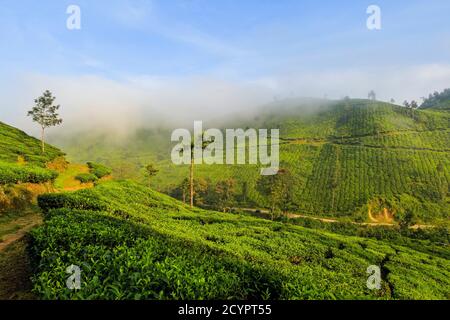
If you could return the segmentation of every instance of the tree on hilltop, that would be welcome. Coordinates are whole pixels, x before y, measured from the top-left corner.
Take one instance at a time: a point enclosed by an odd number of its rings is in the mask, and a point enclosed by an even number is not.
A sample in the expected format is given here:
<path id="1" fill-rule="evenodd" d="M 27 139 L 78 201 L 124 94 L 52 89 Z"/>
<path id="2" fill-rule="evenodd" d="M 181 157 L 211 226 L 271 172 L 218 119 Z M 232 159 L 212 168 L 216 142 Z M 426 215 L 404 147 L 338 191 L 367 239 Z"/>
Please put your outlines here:
<path id="1" fill-rule="evenodd" d="M 376 99 L 376 94 L 374 90 L 372 90 L 368 93 L 368 97 L 370 101 L 371 100 L 375 101 Z"/>
<path id="2" fill-rule="evenodd" d="M 37 123 L 41 126 L 41 143 L 42 153 L 46 152 L 45 151 L 45 144 L 44 137 L 46 128 L 58 125 L 62 123 L 62 119 L 59 118 L 59 114 L 56 112 L 60 109 L 60 105 L 53 105 L 56 98 L 52 94 L 48 89 L 43 94 L 43 95 L 38 98 L 34 100 L 35 106 L 29 111 L 27 115 L 32 117 L 32 120 Z"/>

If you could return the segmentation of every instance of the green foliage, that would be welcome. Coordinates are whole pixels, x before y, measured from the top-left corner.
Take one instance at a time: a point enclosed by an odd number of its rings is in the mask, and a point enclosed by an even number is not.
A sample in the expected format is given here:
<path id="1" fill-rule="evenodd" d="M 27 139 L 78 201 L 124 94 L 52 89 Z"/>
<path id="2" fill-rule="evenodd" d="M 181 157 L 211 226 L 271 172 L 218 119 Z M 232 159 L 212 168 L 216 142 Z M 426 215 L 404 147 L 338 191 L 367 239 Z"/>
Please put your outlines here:
<path id="1" fill-rule="evenodd" d="M 36 139 L 17 129 L 0 122 L 0 185 L 5 184 L 30 183 L 42 183 L 52 181 L 58 176 L 57 172 L 45 168 L 47 163 L 63 155 L 61 151 L 51 146 L 47 146 L 47 152 L 42 155 L 40 142 Z"/>
<path id="2" fill-rule="evenodd" d="M 273 216 L 276 210 L 286 212 L 291 204 L 292 200 L 292 196 L 293 180 L 291 173 L 288 169 L 280 168 L 276 175 L 262 176 L 259 179 L 257 183 L 256 188 L 260 193 L 267 197 L 271 210 Z"/>
<path id="3" fill-rule="evenodd" d="M 5 184 L 30 183 L 42 183 L 54 180 L 58 175 L 58 173 L 54 171 L 38 167 L 32 166 L 26 166 L 10 163 L 0 162 L 0 185 Z"/>
<path id="4" fill-rule="evenodd" d="M 96 182 L 98 179 L 97 175 L 90 173 L 81 173 L 76 176 L 75 175 L 75 179 L 81 182 L 82 183 Z"/>
<path id="5" fill-rule="evenodd" d="M 145 166 L 145 169 L 147 176 L 151 178 L 155 176 L 159 171 L 158 168 L 157 170 L 153 164 L 147 164 L 149 165 Z"/>
<path id="6" fill-rule="evenodd" d="M 210 181 L 202 178 L 197 178 L 199 179 L 194 179 L 194 205 L 200 207 L 204 205 L 206 201 L 211 202 L 211 188 Z M 189 179 L 185 178 L 181 183 L 181 184 L 176 187 L 172 190 L 170 194 L 171 196 L 184 202 L 185 203 L 189 202 L 190 186 Z"/>
<path id="7" fill-rule="evenodd" d="M 224 211 L 227 209 L 231 208 L 234 204 L 236 184 L 238 183 L 233 179 L 228 179 L 226 180 L 218 181 L 215 186 L 213 194 L 211 196 L 213 197 L 212 201 L 216 206 Z"/>
<path id="8" fill-rule="evenodd" d="M 35 293 L 45 299 L 350 299 L 447 299 L 450 285 L 450 261 L 431 252 L 418 251 L 406 245 L 343 235 L 245 216 L 189 208 L 180 202 L 133 182 L 105 182 L 92 189 L 59 195 L 47 195 L 40 198 L 39 203 L 47 213 L 45 224 L 32 232 L 31 251 L 36 272 L 33 279 Z M 374 263 L 383 269 L 382 291 L 369 291 L 366 286 L 366 268 Z M 67 267 L 73 264 L 81 266 L 81 289 L 72 291 L 66 289 Z M 77 210 L 87 208 L 95 203 L 94 211 Z"/>
<path id="9" fill-rule="evenodd" d="M 61 151 L 56 148 L 46 144 L 46 153 L 42 155 L 40 141 L 17 129 L 0 122 L 0 161 L 14 163 L 18 161 L 18 158 L 23 158 L 24 161 L 32 165 L 44 167 L 46 163 L 50 162 L 60 156 L 64 155 Z"/>
<path id="10" fill-rule="evenodd" d="M 52 93 L 47 89 L 39 98 L 35 99 L 35 106 L 28 112 L 28 116 L 31 116 L 34 122 L 37 122 L 42 128 L 46 128 L 58 125 L 62 123 L 62 119 L 58 118 L 57 110 L 61 107 L 58 105 L 53 105 L 56 98 L 52 96 Z"/>
<path id="11" fill-rule="evenodd" d="M 428 98 L 426 98 L 420 107 L 424 109 L 430 108 L 441 109 L 450 109 L 450 88 L 448 88 L 439 93 L 439 92 L 435 91 L 432 95 L 431 93 Z"/>
<path id="12" fill-rule="evenodd" d="M 90 172 L 98 178 L 100 178 L 99 179 L 109 175 L 112 173 L 112 169 L 105 166 L 101 164 L 91 162 L 87 162 L 87 164 L 90 170 Z"/>
<path id="13" fill-rule="evenodd" d="M 408 108 L 376 101 L 345 99 L 341 101 L 279 101 L 269 106 L 253 119 L 224 125 L 229 128 L 279 128 L 282 140 L 280 144 L 280 161 L 284 162 L 284 167 L 291 172 L 293 182 L 292 193 L 288 210 L 311 215 L 333 216 L 341 218 L 348 217 L 356 221 L 368 221 L 368 207 L 374 200 L 382 198 L 393 206 L 388 208 L 399 220 L 406 210 L 412 210 L 421 222 L 429 223 L 447 219 L 450 208 L 448 197 L 450 178 L 450 112 L 439 109 L 414 110 L 413 116 Z M 126 147 L 104 142 L 105 138 L 76 137 L 87 142 L 82 150 L 73 150 L 71 154 L 88 159 L 98 158 L 118 171 L 127 172 L 121 176 L 147 182 L 141 168 L 150 162 L 158 166 L 159 174 L 150 180 L 151 186 L 162 192 L 170 194 L 181 193 L 176 190 L 188 175 L 189 168 L 185 166 L 175 166 L 170 159 L 171 144 L 165 137 L 170 136 L 170 130 L 154 130 L 137 131 L 126 143 Z M 266 193 L 257 191 L 257 184 L 260 178 L 260 165 L 195 165 L 195 177 L 209 180 L 212 187 L 221 180 L 232 179 L 236 180 L 235 204 L 246 208 L 250 206 L 271 208 L 271 202 Z M 128 170 L 121 170 L 125 163 Z M 214 204 L 207 199 L 205 204 Z M 74 146 L 80 146 L 79 140 Z M 69 148 L 73 144 L 65 143 Z"/>
<path id="14" fill-rule="evenodd" d="M 48 213 L 51 209 L 64 208 L 74 209 L 91 210 L 105 210 L 109 207 L 105 203 L 100 201 L 97 197 L 89 192 L 78 192 L 76 193 L 59 193 L 45 194 L 39 195 L 37 199 L 39 207 L 41 208 L 44 213 Z"/>
<path id="15" fill-rule="evenodd" d="M 450 250 L 447 248 L 450 243 L 450 233 L 448 227 L 440 226 L 425 229 L 421 228 L 417 229 L 397 227 L 387 226 L 374 226 L 360 225 L 349 222 L 338 222 L 330 223 L 311 218 L 292 218 L 294 219 L 281 218 L 280 220 L 313 229 L 317 229 L 326 230 L 331 232 L 349 236 L 354 236 L 368 238 L 373 238 L 378 240 L 387 241 L 391 244 L 406 246 L 418 251 L 442 257 L 446 259 L 450 259 Z"/>

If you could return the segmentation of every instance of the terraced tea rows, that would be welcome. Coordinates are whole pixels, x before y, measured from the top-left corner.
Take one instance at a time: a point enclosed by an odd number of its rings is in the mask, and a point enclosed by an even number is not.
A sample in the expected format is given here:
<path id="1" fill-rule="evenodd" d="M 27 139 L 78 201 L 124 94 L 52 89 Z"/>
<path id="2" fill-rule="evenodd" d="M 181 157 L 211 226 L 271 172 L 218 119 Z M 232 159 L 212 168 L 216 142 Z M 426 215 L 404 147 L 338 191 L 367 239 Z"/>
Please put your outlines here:
<path id="1" fill-rule="evenodd" d="M 226 214 L 198 209 L 190 210 L 182 203 L 132 182 L 107 182 L 93 189 L 58 195 L 42 196 L 39 203 L 47 212 L 45 225 L 33 232 L 33 249 L 37 272 L 34 278 L 34 291 L 42 297 L 49 299 L 143 299 L 150 298 L 173 299 L 318 299 L 367 298 L 371 299 L 448 298 L 450 265 L 446 259 L 387 242 L 333 234 L 241 215 Z M 366 288 L 367 267 L 374 264 L 382 268 L 384 277 L 381 291 L 372 291 Z M 79 265 L 82 270 L 81 290 L 72 291 L 65 286 L 66 269 L 71 264 Z"/>

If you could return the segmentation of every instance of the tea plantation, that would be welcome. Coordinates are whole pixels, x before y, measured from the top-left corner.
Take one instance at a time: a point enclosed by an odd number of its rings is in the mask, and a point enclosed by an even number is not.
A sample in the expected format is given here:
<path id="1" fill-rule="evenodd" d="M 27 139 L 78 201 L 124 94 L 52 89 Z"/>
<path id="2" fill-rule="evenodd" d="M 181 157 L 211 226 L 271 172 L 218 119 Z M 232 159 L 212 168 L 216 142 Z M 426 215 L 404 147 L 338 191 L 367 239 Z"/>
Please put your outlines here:
<path id="1" fill-rule="evenodd" d="M 291 224 L 284 224 L 237 214 L 227 214 L 199 209 L 190 209 L 182 203 L 134 182 L 126 181 L 105 182 L 93 188 L 70 193 L 39 196 L 39 204 L 45 213 L 45 224 L 32 232 L 30 249 L 35 272 L 33 279 L 34 292 L 43 299 L 450 299 L 450 261 L 442 254 L 416 250 L 408 246 L 365 238 L 335 234 L 324 230 L 314 230 Z M 72 264 L 81 268 L 81 289 L 72 291 L 66 288 L 67 269 Z M 371 264 L 381 268 L 382 281 L 381 290 L 369 290 L 366 285 L 368 275 L 366 271 Z M 422 246 L 433 245 L 423 241 Z M 436 252 L 448 251 L 448 247 Z"/>
<path id="2" fill-rule="evenodd" d="M 28 182 L 33 183 L 41 183 L 54 180 L 58 174 L 54 171 L 46 169 L 46 164 L 58 157 L 64 155 L 60 150 L 50 145 L 46 145 L 46 151 L 43 155 L 41 151 L 40 141 L 13 127 L 7 125 L 0 122 L 0 185 L 22 183 Z"/>
<path id="3" fill-rule="evenodd" d="M 291 100 L 274 102 L 251 119 L 222 124 L 223 128 L 279 128 L 281 133 L 280 152 L 281 166 L 289 171 L 293 179 L 291 212 L 370 223 L 369 212 L 379 215 L 386 207 L 396 223 L 408 212 L 413 212 L 418 221 L 425 224 L 448 222 L 450 210 L 449 188 L 450 180 L 450 113 L 447 109 L 430 107 L 426 109 L 413 110 L 384 102 L 348 99 L 339 101 L 303 101 Z M 170 194 L 189 176 L 189 166 L 175 166 L 170 159 L 170 130 L 156 129 L 144 131 L 138 130 L 122 143 L 105 142 L 105 137 L 98 138 L 83 136 L 61 140 L 61 144 L 74 161 L 94 160 L 112 167 L 117 177 L 136 179 L 162 192 Z M 269 207 L 267 196 L 258 192 L 256 187 L 259 177 L 259 167 L 255 165 L 200 165 L 195 168 L 195 178 L 204 178 L 212 187 L 220 180 L 231 178 L 236 181 L 234 206 L 239 207 Z M 146 178 L 143 168 L 152 162 L 160 172 L 150 180 Z"/>
<path id="4" fill-rule="evenodd" d="M 359 222 L 369 221 L 368 213 L 370 209 L 377 214 L 386 207 L 398 221 L 406 211 L 414 212 L 415 216 L 424 223 L 448 221 L 450 210 L 449 200 L 450 168 L 450 113 L 431 109 L 411 111 L 405 108 L 385 103 L 360 100 L 350 100 L 320 107 L 317 112 L 309 114 L 300 106 L 289 106 L 288 110 L 271 111 L 258 117 L 255 123 L 243 123 L 242 127 L 280 128 L 283 140 L 280 144 L 280 156 L 281 166 L 289 170 L 293 177 L 292 200 L 291 211 L 309 215 L 352 219 Z M 234 166 L 211 165 L 196 167 L 196 176 L 208 179 L 212 182 L 226 178 L 234 178 L 237 182 L 236 198 L 246 198 L 248 203 L 235 204 L 245 207 L 256 205 L 268 207 L 267 198 L 256 190 L 257 181 L 260 177 L 258 166 Z M 160 172 L 152 181 L 152 186 L 168 193 L 188 175 L 188 168 L 174 165 L 168 160 L 159 162 L 157 166 Z M 243 197 L 243 185 L 247 191 Z"/>

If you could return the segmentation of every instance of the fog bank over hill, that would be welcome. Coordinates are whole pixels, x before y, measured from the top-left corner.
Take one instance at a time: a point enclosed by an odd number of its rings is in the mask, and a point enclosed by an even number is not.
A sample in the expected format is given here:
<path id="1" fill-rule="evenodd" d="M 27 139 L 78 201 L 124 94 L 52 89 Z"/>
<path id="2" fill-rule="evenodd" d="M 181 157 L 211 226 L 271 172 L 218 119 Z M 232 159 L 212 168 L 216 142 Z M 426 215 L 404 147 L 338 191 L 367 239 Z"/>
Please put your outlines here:
<path id="1" fill-rule="evenodd" d="M 192 126 L 193 120 L 200 120 L 223 119 L 230 115 L 239 113 L 241 117 L 245 117 L 256 112 L 257 107 L 273 100 L 273 92 L 258 84 L 246 83 L 233 83 L 220 80 L 201 77 L 185 79 L 153 78 L 147 77 L 135 78 L 124 81 L 115 81 L 95 76 L 85 76 L 77 78 L 37 76 L 27 79 L 23 93 L 15 104 L 17 108 L 15 113 L 25 116 L 15 118 L 21 127 L 34 133 L 33 125 L 30 120 L 25 117 L 27 110 L 32 106 L 34 98 L 40 95 L 45 88 L 50 88 L 56 97 L 56 103 L 61 104 L 60 112 L 64 121 L 62 126 L 50 130 L 54 135 L 61 132 L 68 133 L 83 131 L 112 131 L 121 135 L 140 127 L 151 128 L 185 126 Z"/>
<path id="2" fill-rule="evenodd" d="M 254 116 L 261 111 L 264 106 L 282 100 L 291 100 L 296 97 L 310 97 L 334 99 L 341 99 L 346 96 L 353 98 L 367 98 L 367 93 L 373 89 L 377 94 L 377 99 L 387 101 L 393 98 L 399 105 L 406 99 L 419 101 L 423 97 L 436 90 L 443 90 L 450 82 L 450 65 L 424 65 L 422 66 L 398 68 L 383 68 L 379 70 L 334 70 L 319 72 L 280 73 L 248 80 L 230 78 L 212 74 L 200 76 L 132 76 L 113 79 L 97 75 L 62 76 L 54 75 L 30 74 L 12 78 L 10 82 L 2 84 L 2 94 L 5 98 L 5 105 L 9 106 L 4 117 L 6 121 L 36 135 L 37 129 L 26 114 L 33 104 L 33 100 L 47 89 L 51 90 L 57 98 L 56 102 L 61 105 L 61 112 L 64 122 L 61 127 L 49 129 L 49 134 L 70 134 L 82 131 L 113 131 L 119 135 L 123 135 L 138 128 L 173 127 L 191 127 L 194 120 L 211 121 L 215 124 L 239 114 L 237 121 Z"/>

